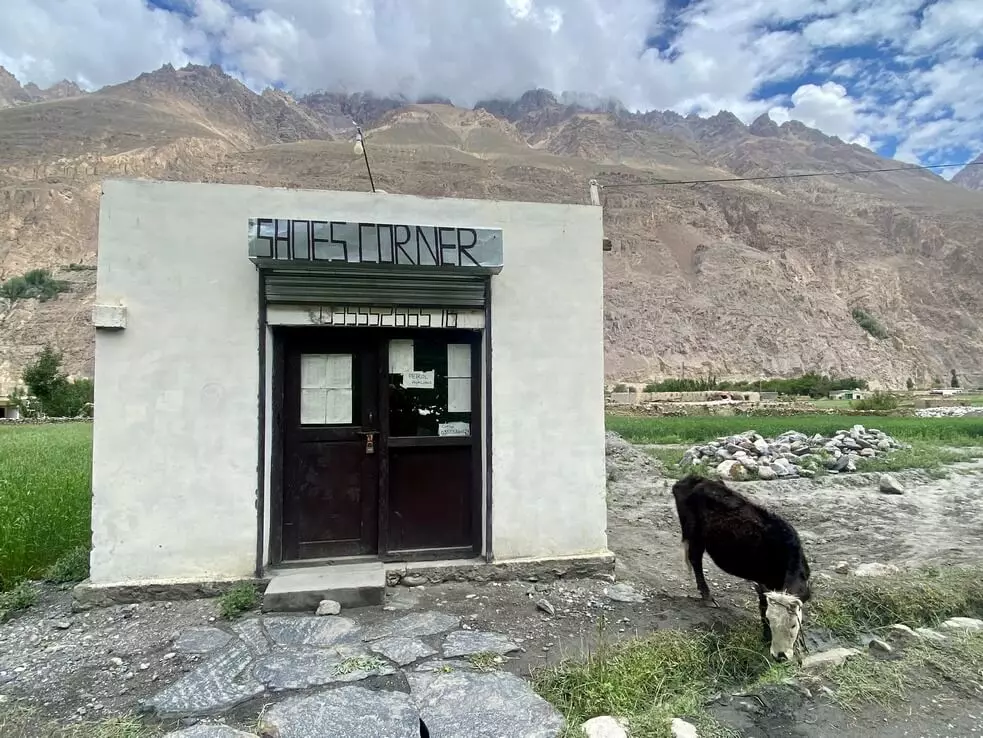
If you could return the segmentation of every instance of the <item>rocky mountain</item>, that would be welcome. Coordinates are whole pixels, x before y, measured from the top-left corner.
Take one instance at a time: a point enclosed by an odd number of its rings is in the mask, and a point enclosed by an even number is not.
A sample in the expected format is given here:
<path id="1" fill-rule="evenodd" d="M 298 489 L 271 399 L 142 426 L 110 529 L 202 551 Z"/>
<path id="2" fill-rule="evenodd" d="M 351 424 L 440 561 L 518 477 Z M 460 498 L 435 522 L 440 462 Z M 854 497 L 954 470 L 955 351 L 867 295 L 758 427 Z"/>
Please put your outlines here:
<path id="1" fill-rule="evenodd" d="M 17 105 L 80 96 L 85 94 L 76 84 L 67 80 L 63 80 L 49 88 L 43 89 L 32 83 L 22 86 L 16 78 L 8 71 L 0 66 L 0 108 L 10 107 Z"/>
<path id="2" fill-rule="evenodd" d="M 951 182 L 970 190 L 983 191 L 983 153 L 968 166 L 959 171 L 951 180 Z"/>
<path id="3" fill-rule="evenodd" d="M 950 375 L 978 375 L 983 365 L 983 197 L 924 171 L 676 185 L 668 183 L 887 167 L 895 163 L 793 121 L 779 125 L 764 116 L 747 126 L 728 112 L 705 118 L 660 111 L 633 113 L 614 101 L 533 89 L 516 100 L 486 100 L 467 110 L 436 96 L 417 101 L 327 91 L 297 98 L 273 89 L 257 95 L 217 67 L 164 68 L 85 96 L 19 102 L 0 110 L 0 280 L 43 266 L 70 283 L 69 290 L 48 301 L 0 299 L 0 384 L 10 383 L 47 340 L 64 350 L 72 373 L 91 374 L 93 334 L 88 315 L 93 297 L 99 182 L 107 176 L 368 190 L 363 161 L 352 153 L 353 120 L 363 128 L 377 186 L 391 193 L 586 203 L 589 178 L 601 182 L 606 232 L 615 246 L 605 257 L 605 350 L 610 379 L 641 379 L 714 373 L 724 379 L 787 375 L 811 370 L 866 377 L 876 384 L 898 386 Z M 0 96 L 9 100 L 27 90 L 0 74 Z"/>

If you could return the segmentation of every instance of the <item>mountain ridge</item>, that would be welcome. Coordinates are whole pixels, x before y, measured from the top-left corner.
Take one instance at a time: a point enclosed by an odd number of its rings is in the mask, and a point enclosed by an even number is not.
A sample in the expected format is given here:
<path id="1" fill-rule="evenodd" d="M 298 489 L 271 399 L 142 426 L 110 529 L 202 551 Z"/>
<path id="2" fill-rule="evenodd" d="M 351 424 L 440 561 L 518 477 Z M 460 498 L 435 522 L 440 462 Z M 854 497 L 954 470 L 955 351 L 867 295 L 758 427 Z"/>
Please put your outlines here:
<path id="1" fill-rule="evenodd" d="M 791 120 L 780 125 L 763 115 L 747 126 L 730 112 L 704 118 L 665 111 L 631 112 L 614 101 L 533 89 L 513 100 L 485 100 L 463 109 L 436 95 L 413 101 L 363 93 L 319 92 L 296 96 L 271 88 L 257 95 L 218 67 L 166 65 L 132 80 L 83 95 L 22 102 L 0 109 L 0 277 L 5 279 L 36 267 L 52 268 L 75 287 L 52 301 L 0 302 L 0 384 L 10 384 L 47 339 L 63 347 L 70 372 L 91 375 L 93 334 L 87 312 L 94 296 L 93 273 L 68 269 L 69 263 L 95 264 L 99 182 L 109 176 L 339 189 L 369 189 L 363 162 L 351 149 L 355 121 L 363 127 L 377 187 L 392 193 L 587 203 L 587 180 L 601 182 L 605 227 L 616 248 L 605 256 L 605 371 L 610 379 L 644 379 L 714 373 L 723 378 L 777 377 L 811 370 L 869 378 L 876 385 L 902 387 L 909 376 L 921 384 L 955 370 L 972 374 L 983 363 L 981 206 L 983 197 L 926 171 L 674 186 L 665 182 L 886 167 L 891 161 Z M 882 323 L 887 339 L 873 338 L 850 315 L 859 306 Z M 0 72 L 0 97 L 11 86 Z"/>

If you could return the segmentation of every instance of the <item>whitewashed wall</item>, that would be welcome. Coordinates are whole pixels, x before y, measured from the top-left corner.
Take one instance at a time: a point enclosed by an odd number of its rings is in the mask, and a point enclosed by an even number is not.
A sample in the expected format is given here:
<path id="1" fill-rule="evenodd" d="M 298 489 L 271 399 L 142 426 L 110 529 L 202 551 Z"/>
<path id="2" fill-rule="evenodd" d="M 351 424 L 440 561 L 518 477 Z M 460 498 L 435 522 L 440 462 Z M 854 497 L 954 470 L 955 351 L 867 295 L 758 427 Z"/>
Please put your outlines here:
<path id="1" fill-rule="evenodd" d="M 492 281 L 493 549 L 496 559 L 600 553 L 606 549 L 603 407 L 601 212 L 599 208 L 221 185 L 107 180 L 103 188 L 99 229 L 98 304 L 121 302 L 128 310 L 124 331 L 96 331 L 96 418 L 94 431 L 92 584 L 229 578 L 250 575 L 255 567 L 258 357 L 257 274 L 247 255 L 248 217 L 321 218 L 327 213 L 349 220 L 500 227 L 504 230 L 505 268 Z"/>

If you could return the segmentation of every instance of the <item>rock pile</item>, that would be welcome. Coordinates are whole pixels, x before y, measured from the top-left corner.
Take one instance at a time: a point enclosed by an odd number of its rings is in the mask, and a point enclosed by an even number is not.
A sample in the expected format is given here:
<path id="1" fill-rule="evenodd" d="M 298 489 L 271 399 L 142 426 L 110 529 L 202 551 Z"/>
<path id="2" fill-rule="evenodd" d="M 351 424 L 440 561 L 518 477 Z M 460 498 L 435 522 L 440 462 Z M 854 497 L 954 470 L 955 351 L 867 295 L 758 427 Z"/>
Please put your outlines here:
<path id="1" fill-rule="evenodd" d="M 949 417 L 958 417 L 983 415 L 983 408 L 970 406 L 942 406 L 944 407 L 926 408 L 916 410 L 915 415 L 918 417 L 928 418 Z"/>
<path id="2" fill-rule="evenodd" d="M 879 457 L 898 449 L 907 447 L 880 430 L 866 429 L 861 425 L 855 425 L 849 430 L 839 431 L 830 438 L 819 434 L 811 436 L 795 431 L 788 431 L 773 439 L 767 439 L 752 430 L 733 436 L 719 438 L 705 445 L 696 445 L 687 450 L 681 462 L 683 468 L 699 465 L 711 466 L 723 479 L 740 480 L 755 476 L 763 480 L 798 477 L 813 477 L 823 468 L 829 473 L 856 472 L 859 459 Z"/>

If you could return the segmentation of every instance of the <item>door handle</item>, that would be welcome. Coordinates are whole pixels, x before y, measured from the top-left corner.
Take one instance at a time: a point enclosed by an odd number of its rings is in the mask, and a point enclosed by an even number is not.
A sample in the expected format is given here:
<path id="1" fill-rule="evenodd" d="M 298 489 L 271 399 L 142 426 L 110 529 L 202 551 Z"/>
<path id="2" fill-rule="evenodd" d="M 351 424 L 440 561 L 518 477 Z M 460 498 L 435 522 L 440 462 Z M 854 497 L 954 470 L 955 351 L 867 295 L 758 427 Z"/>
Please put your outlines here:
<path id="1" fill-rule="evenodd" d="M 368 456 L 375 453 L 375 439 L 376 431 L 358 431 L 358 434 L 363 436 L 365 439 L 365 451 Z"/>

